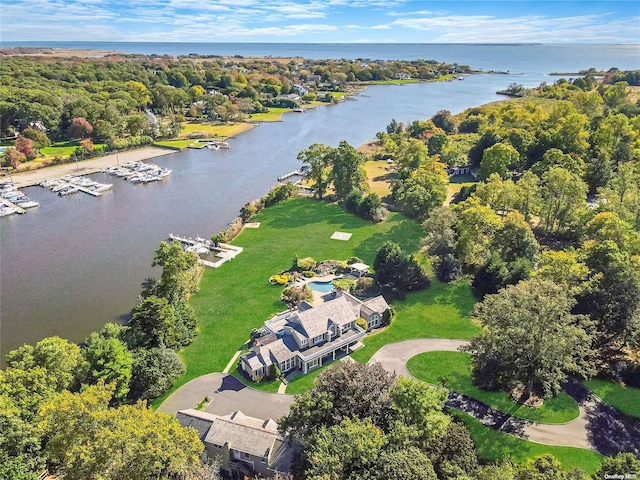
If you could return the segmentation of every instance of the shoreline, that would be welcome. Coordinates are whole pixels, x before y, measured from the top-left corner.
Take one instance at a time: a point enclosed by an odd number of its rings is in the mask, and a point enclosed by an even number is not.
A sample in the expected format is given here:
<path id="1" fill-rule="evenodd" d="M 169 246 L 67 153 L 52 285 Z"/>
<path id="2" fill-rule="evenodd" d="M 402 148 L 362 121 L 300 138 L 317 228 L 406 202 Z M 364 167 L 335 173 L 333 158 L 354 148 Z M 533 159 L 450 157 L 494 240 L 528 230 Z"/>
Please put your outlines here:
<path id="1" fill-rule="evenodd" d="M 66 164 L 46 167 L 29 171 L 13 174 L 10 177 L 16 187 L 21 188 L 37 185 L 46 179 L 60 178 L 66 175 L 86 175 L 98 172 L 107 167 L 119 163 L 125 163 L 131 161 L 142 161 L 179 152 L 173 149 L 154 147 L 148 147 L 105 156 Z"/>

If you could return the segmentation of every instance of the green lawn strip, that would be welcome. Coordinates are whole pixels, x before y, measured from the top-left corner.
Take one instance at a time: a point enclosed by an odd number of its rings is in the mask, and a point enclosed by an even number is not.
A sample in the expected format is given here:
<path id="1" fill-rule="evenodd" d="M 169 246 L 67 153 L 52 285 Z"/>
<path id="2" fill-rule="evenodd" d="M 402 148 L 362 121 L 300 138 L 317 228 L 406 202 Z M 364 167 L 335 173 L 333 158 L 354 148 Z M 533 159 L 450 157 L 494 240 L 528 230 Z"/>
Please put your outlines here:
<path id="1" fill-rule="evenodd" d="M 405 300 L 393 302 L 396 312 L 396 316 L 391 325 L 381 332 L 364 338 L 362 342 L 366 345 L 352 354 L 352 358 L 362 363 L 366 363 L 376 351 L 386 344 L 417 338 L 436 338 L 469 339 L 480 333 L 481 329 L 470 320 L 469 315 L 476 300 L 473 296 L 467 278 L 446 284 L 439 281 L 431 274 L 431 286 L 426 290 L 409 294 Z"/>
<path id="2" fill-rule="evenodd" d="M 396 79 L 380 80 L 372 81 L 373 84 L 378 85 L 393 85 L 391 84 L 397 85 L 415 83 L 421 82 L 419 81 L 421 80 L 413 78 L 409 78 L 411 79 Z"/>
<path id="3" fill-rule="evenodd" d="M 255 122 L 271 122 L 282 121 L 282 113 L 294 111 L 292 108 L 287 108 L 273 107 L 268 109 L 268 112 L 262 113 L 255 113 L 251 115 L 250 121 Z"/>
<path id="4" fill-rule="evenodd" d="M 295 377 L 287 383 L 286 394 L 301 394 L 306 392 L 313 388 L 315 383 L 315 380 L 319 373 L 320 373 L 327 368 L 334 365 L 337 362 L 331 361 L 331 362 L 321 367 L 310 372 L 305 375 L 301 374 Z"/>
<path id="5" fill-rule="evenodd" d="M 453 409 L 449 409 L 451 414 L 462 421 L 467 427 L 475 444 L 480 459 L 491 461 L 510 456 L 514 463 L 523 463 L 529 459 L 533 459 L 545 454 L 552 454 L 566 469 L 579 468 L 591 474 L 597 470 L 604 458 L 601 454 L 593 451 L 574 447 L 552 446 L 526 441 L 511 435 L 496 431 L 486 426 L 471 416 Z"/>
<path id="6" fill-rule="evenodd" d="M 570 396 L 563 392 L 556 397 L 545 400 L 543 405 L 537 409 L 518 404 L 507 394 L 500 391 L 490 392 L 479 389 L 472 382 L 471 354 L 448 351 L 437 351 L 423 353 L 412 357 L 407 363 L 407 369 L 412 375 L 421 380 L 433 384 L 437 384 L 444 381 L 445 386 L 451 390 L 461 393 L 478 400 L 502 412 L 508 413 L 514 416 L 532 421 L 550 423 L 566 423 L 578 417 L 579 411 L 578 405 Z"/>
<path id="7" fill-rule="evenodd" d="M 259 382 L 255 382 L 251 381 L 245 377 L 242 373 L 236 369 L 232 371 L 231 370 L 230 374 L 247 386 L 254 389 L 270 393 L 277 393 L 281 382 L 280 380 L 268 380 Z"/>
<path id="8" fill-rule="evenodd" d="M 80 145 L 77 141 L 70 141 L 68 142 L 60 142 L 54 143 L 47 147 L 41 149 L 40 153 L 47 156 L 56 156 L 67 157 L 74 153 L 75 151 Z M 99 144 L 94 144 L 94 148 L 99 150 L 104 147 L 104 144 L 97 143 Z"/>
<path id="9" fill-rule="evenodd" d="M 311 256 L 317 260 L 332 259 L 344 259 L 358 255 L 365 263 L 372 264 L 377 249 L 386 240 L 396 241 L 409 251 L 417 251 L 422 229 L 415 222 L 398 213 L 390 213 L 385 221 L 376 224 L 356 217 L 337 205 L 301 198 L 279 203 L 256 215 L 253 220 L 262 224 L 259 229 L 245 229 L 232 243 L 245 249 L 242 253 L 218 269 L 205 269 L 200 284 L 200 292 L 191 297 L 190 302 L 196 314 L 199 332 L 193 343 L 180 352 L 187 366 L 187 372 L 177 380 L 172 389 L 152 403 L 157 406 L 173 391 L 190 380 L 206 373 L 221 372 L 240 346 L 245 343 L 252 329 L 262 326 L 265 320 L 275 313 L 284 310 L 285 306 L 280 300 L 281 287 L 268 284 L 268 278 L 275 273 L 290 267 L 296 254 L 301 258 Z M 329 238 L 336 230 L 354 234 L 349 241 L 333 240 Z"/>
<path id="10" fill-rule="evenodd" d="M 640 418 L 640 388 L 628 387 L 609 381 L 601 379 L 591 379 L 583 382 L 585 386 L 599 397 L 606 403 L 623 413 L 631 417 Z"/>
<path id="11" fill-rule="evenodd" d="M 176 148 L 186 148 L 190 145 L 196 143 L 196 140 L 190 139 L 186 140 L 169 140 L 154 142 L 153 145 L 173 147 Z"/>

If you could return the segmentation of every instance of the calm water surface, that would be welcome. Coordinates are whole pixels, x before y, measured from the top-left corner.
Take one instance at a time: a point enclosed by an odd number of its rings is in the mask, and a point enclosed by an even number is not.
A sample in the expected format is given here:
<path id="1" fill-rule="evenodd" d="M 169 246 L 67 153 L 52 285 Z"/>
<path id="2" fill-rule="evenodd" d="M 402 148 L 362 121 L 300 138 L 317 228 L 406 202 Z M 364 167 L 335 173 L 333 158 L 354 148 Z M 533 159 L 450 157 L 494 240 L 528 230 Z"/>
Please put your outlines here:
<path id="1" fill-rule="evenodd" d="M 453 82 L 370 87 L 357 100 L 311 110 L 304 114 L 288 113 L 282 122 L 262 125 L 230 141 L 232 149 L 227 151 L 189 150 L 156 159 L 156 163 L 173 169 L 174 174 L 163 182 L 132 185 L 121 179 L 100 174 L 92 175 L 96 180 L 114 183 L 114 189 L 98 199 L 81 193 L 61 198 L 39 186 L 26 189 L 28 195 L 41 203 L 41 207 L 21 216 L 0 218 L 0 346 L 2 355 L 23 343 L 32 343 L 51 335 L 59 335 L 78 342 L 107 322 L 120 320 L 134 306 L 143 280 L 155 274 L 150 265 L 154 251 L 170 232 L 207 238 L 228 225 L 245 203 L 264 194 L 275 182 L 277 176 L 300 167 L 296 153 L 315 142 L 337 145 L 343 139 L 357 146 L 370 139 L 393 119 L 406 122 L 429 117 L 440 109 L 457 111 L 498 99 L 494 92 L 514 81 L 532 86 L 544 80 L 544 75 L 529 73 L 522 76 L 480 75 Z"/>

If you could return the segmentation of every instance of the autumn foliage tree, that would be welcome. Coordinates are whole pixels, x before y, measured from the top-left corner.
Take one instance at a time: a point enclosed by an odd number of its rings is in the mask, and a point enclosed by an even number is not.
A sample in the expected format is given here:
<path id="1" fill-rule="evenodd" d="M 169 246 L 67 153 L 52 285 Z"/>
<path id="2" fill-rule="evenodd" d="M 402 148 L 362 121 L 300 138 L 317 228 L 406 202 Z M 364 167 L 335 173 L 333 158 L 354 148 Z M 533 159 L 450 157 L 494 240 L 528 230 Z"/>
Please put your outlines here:
<path id="1" fill-rule="evenodd" d="M 36 158 L 38 154 L 36 149 L 34 147 L 34 143 L 31 139 L 21 136 L 16 139 L 15 146 L 16 150 L 17 150 L 25 156 L 26 160 L 32 160 Z"/>
<path id="2" fill-rule="evenodd" d="M 77 117 L 73 119 L 69 128 L 69 134 L 74 138 L 84 138 L 88 136 L 93 131 L 93 127 L 85 118 L 81 117 Z"/>

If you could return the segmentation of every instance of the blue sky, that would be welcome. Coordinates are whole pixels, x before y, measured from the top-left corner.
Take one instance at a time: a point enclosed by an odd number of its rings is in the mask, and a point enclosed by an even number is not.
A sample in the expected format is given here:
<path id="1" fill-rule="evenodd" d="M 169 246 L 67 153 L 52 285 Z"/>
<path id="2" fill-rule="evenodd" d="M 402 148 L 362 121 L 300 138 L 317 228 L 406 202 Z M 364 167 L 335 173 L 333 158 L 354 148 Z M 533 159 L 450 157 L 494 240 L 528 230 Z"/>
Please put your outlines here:
<path id="1" fill-rule="evenodd" d="M 408 43 L 507 43 L 530 42 L 553 43 L 640 43 L 640 1 L 474 1 L 344 0 L 18 0 L 0 2 L 0 40 L 5 41 L 79 41 L 256 42 L 325 43 L 329 42 Z"/>

